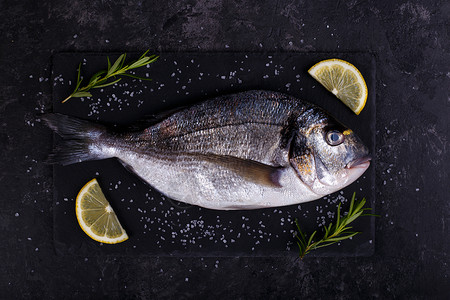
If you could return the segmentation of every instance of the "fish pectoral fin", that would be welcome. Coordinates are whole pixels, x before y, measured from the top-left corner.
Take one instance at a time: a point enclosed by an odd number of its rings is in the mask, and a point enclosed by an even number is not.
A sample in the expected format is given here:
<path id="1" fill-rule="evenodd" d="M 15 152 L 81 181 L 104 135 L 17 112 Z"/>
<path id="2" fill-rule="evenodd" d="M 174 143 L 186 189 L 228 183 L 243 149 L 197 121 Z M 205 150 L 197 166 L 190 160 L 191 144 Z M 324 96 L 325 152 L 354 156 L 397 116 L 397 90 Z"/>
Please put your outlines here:
<path id="1" fill-rule="evenodd" d="M 278 167 L 265 164 L 256 161 L 230 156 L 225 156 L 210 154 L 204 155 L 205 159 L 230 170 L 249 181 L 260 184 L 273 187 L 282 187 L 281 182 L 280 184 L 281 173 L 284 167 Z"/>

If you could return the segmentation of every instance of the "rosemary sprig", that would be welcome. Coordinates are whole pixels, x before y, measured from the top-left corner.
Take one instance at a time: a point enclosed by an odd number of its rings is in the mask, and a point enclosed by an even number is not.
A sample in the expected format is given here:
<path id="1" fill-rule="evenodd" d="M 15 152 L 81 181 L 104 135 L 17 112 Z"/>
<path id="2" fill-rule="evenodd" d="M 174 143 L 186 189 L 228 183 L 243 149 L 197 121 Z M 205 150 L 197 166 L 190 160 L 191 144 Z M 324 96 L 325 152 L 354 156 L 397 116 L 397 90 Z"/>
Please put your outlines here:
<path id="1" fill-rule="evenodd" d="M 297 218 L 295 221 L 298 231 L 296 238 L 300 253 L 299 254 L 300 259 L 304 259 L 302 258 L 311 251 L 318 248 L 329 246 L 340 241 L 350 238 L 361 232 L 356 232 L 352 231 L 352 226 L 347 226 L 359 217 L 364 216 L 377 216 L 372 214 L 364 214 L 365 211 L 371 210 L 371 208 L 363 208 L 366 202 L 365 198 L 355 204 L 355 197 L 356 193 L 353 193 L 348 213 L 344 216 L 340 216 L 340 202 L 337 211 L 337 217 L 336 224 L 330 223 L 329 226 L 325 227 L 325 234 L 321 239 L 315 240 L 314 238 L 318 231 L 314 231 L 307 240 L 307 236 L 301 231 Z"/>
<path id="2" fill-rule="evenodd" d="M 125 65 L 126 53 L 120 55 L 118 59 L 111 65 L 109 58 L 107 56 L 107 64 L 108 62 L 107 70 L 103 70 L 96 73 L 91 77 L 87 85 L 81 88 L 80 86 L 83 80 L 81 77 L 81 63 L 79 64 L 77 76 L 77 81 L 75 89 L 67 98 L 62 101 L 62 104 L 71 98 L 80 97 L 91 97 L 92 95 L 88 90 L 95 88 L 101 88 L 112 85 L 120 81 L 122 78 L 115 78 L 118 76 L 126 76 L 142 80 L 150 80 L 152 79 L 137 76 L 126 72 L 152 63 L 158 59 L 158 56 L 154 55 L 146 56 L 149 51 L 148 49 L 139 59 L 128 64 Z"/>

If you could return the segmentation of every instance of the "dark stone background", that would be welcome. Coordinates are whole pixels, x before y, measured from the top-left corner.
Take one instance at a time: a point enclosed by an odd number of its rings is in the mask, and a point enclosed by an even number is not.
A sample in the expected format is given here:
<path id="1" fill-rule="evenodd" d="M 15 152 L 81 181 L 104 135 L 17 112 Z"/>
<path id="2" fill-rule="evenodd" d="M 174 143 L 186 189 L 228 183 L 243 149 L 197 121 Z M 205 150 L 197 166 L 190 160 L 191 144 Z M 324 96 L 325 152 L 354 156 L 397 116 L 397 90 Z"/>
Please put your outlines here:
<path id="1" fill-rule="evenodd" d="M 448 153 L 450 62 L 449 27 L 450 3 L 446 1 L 219 1 L 215 0 L 167 1 L 0 1 L 0 188 L 0 299 L 34 298 L 45 299 L 80 298 L 160 298 L 317 299 L 359 299 L 374 298 L 429 299 L 449 297 L 449 158 Z M 42 163 L 52 148 L 52 133 L 37 121 L 37 114 L 51 110 L 51 56 L 59 51 L 140 52 L 148 48 L 158 51 L 370 51 L 376 54 L 377 60 L 376 204 L 376 212 L 382 216 L 376 220 L 375 255 L 364 258 L 307 258 L 302 261 L 292 258 L 178 258 L 85 257 L 56 256 L 53 245 L 52 168 Z"/>

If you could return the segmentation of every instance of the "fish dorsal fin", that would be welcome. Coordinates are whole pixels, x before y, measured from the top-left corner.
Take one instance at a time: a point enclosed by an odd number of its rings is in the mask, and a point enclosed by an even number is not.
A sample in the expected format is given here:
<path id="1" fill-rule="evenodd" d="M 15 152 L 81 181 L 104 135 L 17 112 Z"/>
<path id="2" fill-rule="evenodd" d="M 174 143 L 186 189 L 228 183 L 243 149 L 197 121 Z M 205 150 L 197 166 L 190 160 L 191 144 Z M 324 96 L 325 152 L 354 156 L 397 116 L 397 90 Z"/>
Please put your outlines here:
<path id="1" fill-rule="evenodd" d="M 207 161 L 212 162 L 222 167 L 226 168 L 230 170 L 249 181 L 257 183 L 262 185 L 274 187 L 282 187 L 280 181 L 281 173 L 284 167 L 278 167 L 265 164 L 252 160 L 239 158 L 233 156 L 210 154 L 198 154 L 202 159 Z"/>
<path id="2" fill-rule="evenodd" d="M 173 109 L 167 110 L 159 113 L 153 114 L 149 114 L 145 115 L 136 121 L 128 124 L 122 125 L 114 125 L 115 130 L 119 132 L 134 132 L 141 131 L 158 123 L 164 120 L 174 114 L 186 108 L 187 107 L 178 107 Z"/>

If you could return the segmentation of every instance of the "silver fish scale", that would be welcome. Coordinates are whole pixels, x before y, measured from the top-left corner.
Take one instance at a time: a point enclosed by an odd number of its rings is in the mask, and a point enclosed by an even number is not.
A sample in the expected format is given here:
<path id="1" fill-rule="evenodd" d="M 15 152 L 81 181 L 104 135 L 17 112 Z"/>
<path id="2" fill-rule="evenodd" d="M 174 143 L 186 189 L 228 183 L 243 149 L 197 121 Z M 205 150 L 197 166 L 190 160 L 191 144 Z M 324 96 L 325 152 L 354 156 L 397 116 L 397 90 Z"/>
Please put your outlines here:
<path id="1" fill-rule="evenodd" d="M 143 152 L 149 151 L 153 152 L 158 150 L 175 153 L 185 152 L 206 153 L 221 155 L 227 155 L 273 164 L 279 155 L 277 152 L 281 142 L 281 130 L 288 125 L 288 119 L 291 114 L 298 115 L 312 106 L 298 101 L 283 94 L 263 91 L 251 91 L 233 95 L 219 97 L 192 107 L 186 110 L 176 113 L 160 123 L 146 130 L 137 138 L 142 142 L 139 146 Z"/>
<path id="2" fill-rule="evenodd" d="M 233 209 L 281 206 L 317 199 L 321 197 L 300 181 L 294 169 L 290 166 L 289 159 L 288 139 L 294 134 L 293 130 L 306 130 L 314 126 L 326 116 L 324 112 L 311 104 L 280 93 L 261 91 L 251 91 L 243 93 L 219 97 L 202 103 L 174 114 L 163 121 L 139 133 L 125 134 L 114 134 L 99 140 L 96 146 L 99 156 L 110 157 L 117 157 L 133 168 L 136 173 L 151 185 L 172 199 L 214 209 Z M 229 165 L 230 156 L 244 160 L 249 160 L 276 167 L 285 166 L 278 175 L 279 186 L 252 180 L 239 173 L 243 161 L 234 161 Z"/>

